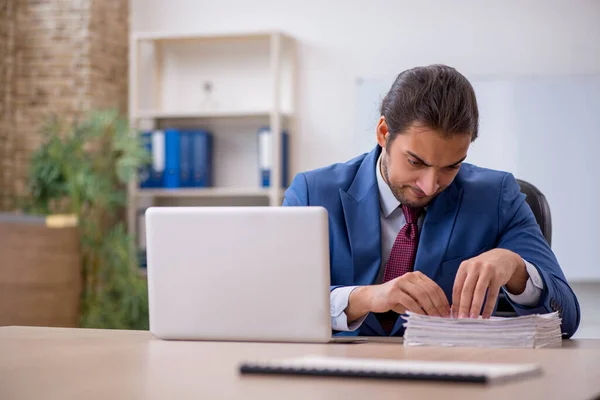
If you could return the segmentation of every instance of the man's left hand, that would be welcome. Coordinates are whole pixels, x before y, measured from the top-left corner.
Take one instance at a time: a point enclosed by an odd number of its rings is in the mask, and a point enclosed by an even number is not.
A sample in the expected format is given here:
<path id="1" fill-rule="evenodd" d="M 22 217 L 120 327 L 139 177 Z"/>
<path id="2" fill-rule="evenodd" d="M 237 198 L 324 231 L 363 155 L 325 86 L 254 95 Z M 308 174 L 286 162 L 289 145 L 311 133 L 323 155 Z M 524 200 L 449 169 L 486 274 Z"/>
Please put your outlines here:
<path id="1" fill-rule="evenodd" d="M 493 312 L 500 289 L 504 284 L 510 293 L 519 294 L 523 292 L 529 277 L 523 260 L 517 253 L 504 249 L 497 248 L 470 259 L 462 262 L 458 270 L 454 284 L 453 290 L 452 313 L 460 318 L 478 318 L 487 290 L 487 300 L 482 314 L 483 318 L 489 318 Z"/>

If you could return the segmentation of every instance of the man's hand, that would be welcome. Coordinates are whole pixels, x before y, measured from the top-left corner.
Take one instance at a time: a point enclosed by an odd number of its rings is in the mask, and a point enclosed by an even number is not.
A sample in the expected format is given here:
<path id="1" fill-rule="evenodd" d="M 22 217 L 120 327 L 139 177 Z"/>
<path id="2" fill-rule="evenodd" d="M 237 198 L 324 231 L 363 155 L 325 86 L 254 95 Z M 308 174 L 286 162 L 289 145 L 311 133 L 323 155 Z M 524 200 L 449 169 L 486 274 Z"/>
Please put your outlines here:
<path id="1" fill-rule="evenodd" d="M 520 256 L 508 250 L 496 248 L 461 263 L 454 281 L 452 309 L 453 315 L 462 318 L 478 318 L 487 290 L 487 300 L 482 314 L 483 318 L 489 318 L 493 312 L 500 289 L 504 285 L 512 294 L 519 294 L 523 292 L 529 277 L 524 262 Z"/>
<path id="2" fill-rule="evenodd" d="M 400 277 L 379 285 L 364 286 L 357 288 L 350 294 L 348 306 L 345 311 L 349 322 L 354 321 L 370 312 L 382 313 L 391 310 L 401 314 L 410 311 L 417 313 L 438 316 L 450 316 L 450 308 L 448 300 L 441 288 L 427 276 L 418 271 L 407 273 Z"/>

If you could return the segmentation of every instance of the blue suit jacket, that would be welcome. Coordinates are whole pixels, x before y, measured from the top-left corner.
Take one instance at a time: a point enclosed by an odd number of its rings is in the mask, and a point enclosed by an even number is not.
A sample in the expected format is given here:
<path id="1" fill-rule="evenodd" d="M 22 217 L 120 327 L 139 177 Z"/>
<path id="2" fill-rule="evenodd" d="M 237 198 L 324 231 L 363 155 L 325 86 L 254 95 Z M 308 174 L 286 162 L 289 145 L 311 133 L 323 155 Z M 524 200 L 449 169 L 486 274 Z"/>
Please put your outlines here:
<path id="1" fill-rule="evenodd" d="M 532 212 L 514 177 L 508 173 L 481 168 L 465 163 L 452 183 L 429 204 L 421 231 L 414 269 L 427 275 L 441 287 L 451 304 L 454 279 L 461 262 L 494 248 L 506 248 L 518 254 L 537 268 L 544 283 L 544 290 L 538 305 L 528 307 L 512 304 L 518 314 L 544 313 L 559 311 L 562 317 L 562 332 L 569 338 L 577 329 L 580 319 L 580 309 L 575 295 L 569 286 L 553 253 L 544 238 Z M 321 206 L 327 209 L 329 216 L 330 261 L 331 289 L 341 286 L 375 284 L 382 267 L 381 246 L 380 203 L 375 168 L 381 149 L 378 145 L 374 150 L 345 163 L 298 174 L 285 194 L 283 206 Z M 346 335 L 386 335 L 374 314 L 369 314 L 361 328 L 354 332 L 336 333 Z M 403 319 L 399 318 L 391 335 L 403 334 Z"/>

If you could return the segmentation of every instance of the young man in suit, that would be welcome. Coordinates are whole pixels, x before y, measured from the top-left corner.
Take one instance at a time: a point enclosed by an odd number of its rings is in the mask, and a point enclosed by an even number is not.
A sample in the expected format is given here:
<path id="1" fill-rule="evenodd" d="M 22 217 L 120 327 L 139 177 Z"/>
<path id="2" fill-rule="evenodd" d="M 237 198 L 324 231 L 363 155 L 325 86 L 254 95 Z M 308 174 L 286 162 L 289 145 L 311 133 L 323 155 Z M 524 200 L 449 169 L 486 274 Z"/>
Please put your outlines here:
<path id="1" fill-rule="evenodd" d="M 378 145 L 371 151 L 345 163 L 298 174 L 285 194 L 284 206 L 323 206 L 328 210 L 330 237 L 331 309 L 332 327 L 338 334 L 378 336 L 404 334 L 402 313 L 408 311 L 437 316 L 457 316 L 461 318 L 490 317 L 495 309 L 499 291 L 504 291 L 509 301 L 519 315 L 560 311 L 563 336 L 570 337 L 576 331 L 580 320 L 579 305 L 551 249 L 545 240 L 518 184 L 512 174 L 478 167 L 464 163 L 470 145 L 478 136 L 478 109 L 474 91 L 467 79 L 453 68 L 442 65 L 431 65 L 401 72 L 382 102 L 381 114 L 376 131 Z"/>

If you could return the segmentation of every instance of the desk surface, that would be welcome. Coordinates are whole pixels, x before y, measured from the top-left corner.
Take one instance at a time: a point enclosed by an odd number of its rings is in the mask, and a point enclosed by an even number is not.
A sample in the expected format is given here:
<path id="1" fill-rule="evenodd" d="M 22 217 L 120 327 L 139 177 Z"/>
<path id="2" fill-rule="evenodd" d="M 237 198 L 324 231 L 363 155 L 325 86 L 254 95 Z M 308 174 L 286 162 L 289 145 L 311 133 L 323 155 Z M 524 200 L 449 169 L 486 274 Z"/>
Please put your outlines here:
<path id="1" fill-rule="evenodd" d="M 299 344 L 203 342 L 176 342 L 156 340 L 148 332 L 47 328 L 1 327 L 0 332 L 0 399 L 58 398 L 63 399 L 79 398 L 92 399 L 122 398 L 133 399 L 199 398 L 206 399 L 228 398 L 293 399 L 388 399 L 409 398 L 468 399 L 481 397 L 504 400 L 514 398 L 542 399 L 563 398 L 577 399 L 592 398 L 600 394 L 600 340 L 565 340 L 561 349 L 518 350 L 437 348 L 406 348 L 400 343 L 333 344 L 323 345 Z M 451 360 L 489 362 L 538 362 L 544 367 L 542 376 L 526 380 L 492 385 L 403 381 L 384 381 L 363 379 L 262 376 L 240 376 L 237 371 L 239 361 L 296 356 L 308 354 L 424 360 Z"/>

